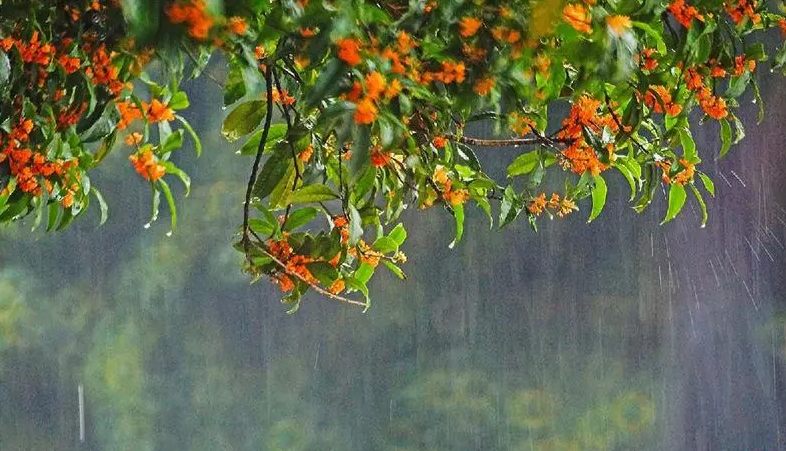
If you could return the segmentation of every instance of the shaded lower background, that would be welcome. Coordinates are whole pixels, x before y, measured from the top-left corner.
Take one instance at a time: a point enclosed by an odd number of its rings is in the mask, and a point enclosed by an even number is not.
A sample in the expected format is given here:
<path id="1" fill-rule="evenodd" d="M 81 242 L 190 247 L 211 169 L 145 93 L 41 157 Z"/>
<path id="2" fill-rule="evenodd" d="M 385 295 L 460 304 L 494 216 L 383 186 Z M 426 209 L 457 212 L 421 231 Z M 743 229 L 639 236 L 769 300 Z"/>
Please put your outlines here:
<path id="1" fill-rule="evenodd" d="M 189 168 L 195 183 L 191 197 L 181 200 L 181 227 L 170 238 L 165 219 L 145 230 L 150 202 L 145 185 L 128 166 L 122 148 L 95 181 L 110 203 L 110 221 L 98 229 L 96 211 L 64 233 L 48 236 L 21 226 L 0 230 L 0 450 L 18 450 L 541 450 L 781 450 L 785 448 L 786 268 L 786 178 L 783 161 L 786 84 L 763 87 L 769 115 L 725 160 L 715 163 L 709 155 L 720 146 L 712 123 L 697 128 L 706 168 L 714 176 L 719 197 L 709 201 L 710 224 L 701 230 L 696 205 L 671 224 L 658 227 L 665 206 L 662 197 L 641 217 L 624 202 L 628 189 L 620 179 L 610 184 L 610 203 L 601 218 L 587 226 L 583 211 L 566 220 L 542 222 L 538 235 L 521 223 L 494 233 L 480 212 L 471 216 L 464 243 L 449 251 L 453 223 L 444 211 L 409 212 L 407 282 L 383 273 L 373 284 L 375 304 L 367 314 L 311 295 L 293 318 L 286 315 L 275 288 L 263 282 L 251 286 L 239 270 L 240 256 L 231 247 L 249 164 L 218 136 L 220 94 L 212 85 L 193 83 L 191 117 L 207 140 L 201 161 L 182 151 L 178 164 Z M 499 149 L 480 155 L 494 172 L 515 151 Z M 85 436 L 80 441 L 78 386 L 84 386 Z M 745 106 L 749 124 L 756 112 Z"/>

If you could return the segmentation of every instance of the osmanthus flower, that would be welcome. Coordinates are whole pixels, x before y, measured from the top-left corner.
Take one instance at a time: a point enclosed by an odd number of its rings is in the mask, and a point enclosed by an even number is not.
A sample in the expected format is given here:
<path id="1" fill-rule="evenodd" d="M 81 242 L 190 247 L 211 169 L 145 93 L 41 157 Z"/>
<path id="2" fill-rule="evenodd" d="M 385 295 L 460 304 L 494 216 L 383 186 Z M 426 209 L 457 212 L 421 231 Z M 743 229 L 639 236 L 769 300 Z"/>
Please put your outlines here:
<path id="1" fill-rule="evenodd" d="M 644 103 L 656 113 L 665 113 L 671 116 L 678 116 L 682 111 L 682 105 L 674 101 L 671 94 L 665 86 L 659 85 L 649 87 L 644 97 Z"/>
<path id="2" fill-rule="evenodd" d="M 207 9 L 206 3 L 202 0 L 190 0 L 183 2 L 176 2 L 172 4 L 167 8 L 166 13 L 170 21 L 174 24 L 185 24 L 188 28 L 188 33 L 192 38 L 203 40 L 209 36 L 210 30 L 214 23 L 214 21 Z"/>
<path id="3" fill-rule="evenodd" d="M 482 96 L 488 96 L 496 84 L 496 81 L 491 77 L 484 77 L 476 82 L 473 87 L 473 90 L 478 94 Z"/>
<path id="4" fill-rule="evenodd" d="M 623 36 L 626 33 L 632 28 L 632 22 L 629 16 L 622 15 L 611 15 L 606 18 L 606 23 L 611 33 L 619 37 Z"/>
<path id="5" fill-rule="evenodd" d="M 172 121 L 175 119 L 173 110 L 159 100 L 154 98 L 147 109 L 146 113 L 147 121 L 151 123 L 156 122 L 168 121 Z"/>
<path id="6" fill-rule="evenodd" d="M 592 20 L 590 11 L 583 3 L 568 3 L 563 9 L 562 13 L 563 19 L 566 22 L 581 33 L 589 34 L 592 33 Z"/>
<path id="7" fill-rule="evenodd" d="M 687 4 L 685 0 L 675 0 L 670 4 L 668 9 L 679 23 L 686 28 L 690 28 L 694 19 L 704 22 L 704 16 L 693 6 Z"/>
<path id="8" fill-rule="evenodd" d="M 343 38 L 337 42 L 338 56 L 344 62 L 351 66 L 355 66 L 361 63 L 362 59 L 360 54 L 361 48 L 361 42 L 353 38 Z"/>
<path id="9" fill-rule="evenodd" d="M 153 153 L 150 146 L 142 149 L 138 152 L 129 156 L 129 160 L 137 173 L 145 179 L 153 182 L 163 177 L 166 173 L 166 168 L 161 164 Z"/>
<path id="10" fill-rule="evenodd" d="M 465 38 L 470 37 L 475 35 L 482 25 L 482 21 L 475 17 L 464 17 L 459 21 L 460 31 L 460 35 Z"/>

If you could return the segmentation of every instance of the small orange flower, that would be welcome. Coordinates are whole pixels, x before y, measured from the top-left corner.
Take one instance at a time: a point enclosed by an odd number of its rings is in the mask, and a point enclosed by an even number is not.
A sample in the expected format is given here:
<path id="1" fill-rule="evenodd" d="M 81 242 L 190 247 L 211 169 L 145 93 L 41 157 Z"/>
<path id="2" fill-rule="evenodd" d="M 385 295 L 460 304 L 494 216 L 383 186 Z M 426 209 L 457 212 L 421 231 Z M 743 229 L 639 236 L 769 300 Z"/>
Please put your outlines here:
<path id="1" fill-rule="evenodd" d="M 304 150 L 300 152 L 298 156 L 298 160 L 304 163 L 306 163 L 311 159 L 314 150 L 312 145 L 310 143 Z"/>
<path id="2" fill-rule="evenodd" d="M 545 209 L 547 205 L 547 202 L 545 193 L 542 193 L 528 203 L 527 210 L 531 213 L 535 215 L 540 215 Z"/>
<path id="3" fill-rule="evenodd" d="M 476 82 L 473 88 L 475 92 L 482 96 L 486 96 L 489 95 L 492 89 L 496 83 L 494 79 L 490 77 L 486 77 Z"/>
<path id="4" fill-rule="evenodd" d="M 241 17 L 231 17 L 229 20 L 228 27 L 231 32 L 237 35 L 245 35 L 248 29 L 248 26 L 245 20 Z"/>
<path id="5" fill-rule="evenodd" d="M 354 120 L 359 124 L 370 124 L 376 121 L 378 113 L 378 109 L 372 100 L 368 98 L 363 98 L 356 106 L 356 111 L 354 115 Z"/>
<path id="6" fill-rule="evenodd" d="M 474 17 L 463 17 L 459 23 L 461 36 L 466 38 L 475 35 L 482 25 L 482 21 Z"/>
<path id="7" fill-rule="evenodd" d="M 175 119 L 174 115 L 173 110 L 169 108 L 166 104 L 164 104 L 157 99 L 153 99 L 147 111 L 147 120 L 149 123 L 167 121 L 171 121 Z"/>
<path id="8" fill-rule="evenodd" d="M 343 279 L 336 279 L 338 280 L 334 281 L 332 285 L 330 286 L 328 291 L 333 294 L 337 294 L 341 292 L 345 289 L 345 283 Z"/>
<path id="9" fill-rule="evenodd" d="M 563 9 L 562 15 L 564 20 L 575 29 L 581 33 L 589 34 L 592 32 L 590 12 L 586 6 L 582 4 L 567 4 Z"/>
<path id="10" fill-rule="evenodd" d="M 124 140 L 125 144 L 129 146 L 135 146 L 139 144 L 143 141 L 143 137 L 144 138 L 142 134 L 138 132 L 134 132 L 127 135 Z"/>
<path id="11" fill-rule="evenodd" d="M 358 40 L 351 38 L 345 38 L 338 41 L 337 45 L 338 47 L 338 56 L 341 60 L 350 65 L 353 66 L 360 64 L 362 60 L 360 54 L 361 44 Z"/>
<path id="12" fill-rule="evenodd" d="M 609 29 L 615 36 L 621 37 L 625 33 L 629 31 L 632 27 L 632 23 L 631 19 L 627 16 L 623 15 L 611 15 L 606 18 L 606 22 Z"/>
<path id="13" fill-rule="evenodd" d="M 690 28 L 693 19 L 696 19 L 702 22 L 704 21 L 703 15 L 699 14 L 698 10 L 694 7 L 686 4 L 685 0 L 675 0 L 670 5 L 668 9 L 679 23 L 686 28 Z"/>
<path id="14" fill-rule="evenodd" d="M 385 91 L 386 83 L 385 78 L 378 72 L 374 71 L 369 74 L 365 77 L 366 94 L 369 99 L 373 100 L 377 100 L 381 94 Z"/>
<path id="15" fill-rule="evenodd" d="M 157 161 L 157 159 L 149 148 L 136 154 L 129 156 L 129 160 L 132 164 L 137 173 L 147 180 L 151 181 L 155 181 L 161 178 L 165 175 L 166 171 L 165 167 Z"/>
<path id="16" fill-rule="evenodd" d="M 438 137 L 434 137 L 432 142 L 435 147 L 440 149 L 445 147 L 448 141 L 445 137 L 441 136 L 436 136 Z"/>

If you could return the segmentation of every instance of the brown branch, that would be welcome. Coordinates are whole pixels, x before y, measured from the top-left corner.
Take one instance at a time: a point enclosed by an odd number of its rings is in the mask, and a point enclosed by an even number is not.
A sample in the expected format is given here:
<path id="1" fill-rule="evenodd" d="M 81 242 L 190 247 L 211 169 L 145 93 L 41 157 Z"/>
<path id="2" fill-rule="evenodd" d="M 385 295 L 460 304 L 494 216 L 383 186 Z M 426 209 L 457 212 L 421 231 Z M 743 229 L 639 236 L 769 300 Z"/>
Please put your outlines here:
<path id="1" fill-rule="evenodd" d="M 267 103 L 267 111 L 264 126 L 253 165 L 251 174 L 248 181 L 243 210 L 242 244 L 247 260 L 249 255 L 248 245 L 249 239 L 249 212 L 252 192 L 257 178 L 261 159 L 271 126 L 273 113 L 272 76 L 272 61 L 267 66 L 265 72 Z"/>
<path id="2" fill-rule="evenodd" d="M 542 136 L 538 136 L 534 138 L 521 138 L 499 139 L 482 139 L 463 136 L 460 137 L 450 134 L 444 136 L 449 140 L 473 146 L 488 147 L 515 147 L 537 145 L 546 145 L 552 147 L 556 144 L 569 144 L 573 140 L 565 139 L 554 139 Z"/>
<path id="3" fill-rule="evenodd" d="M 262 252 L 281 268 L 284 273 L 291 277 L 294 277 L 308 285 L 318 293 L 334 300 L 352 305 L 367 307 L 367 303 L 351 299 L 332 293 L 309 281 L 299 274 L 288 269 L 285 263 L 272 254 L 262 243 L 263 241 L 251 230 L 251 234 L 255 236 L 260 242 L 257 246 Z"/>

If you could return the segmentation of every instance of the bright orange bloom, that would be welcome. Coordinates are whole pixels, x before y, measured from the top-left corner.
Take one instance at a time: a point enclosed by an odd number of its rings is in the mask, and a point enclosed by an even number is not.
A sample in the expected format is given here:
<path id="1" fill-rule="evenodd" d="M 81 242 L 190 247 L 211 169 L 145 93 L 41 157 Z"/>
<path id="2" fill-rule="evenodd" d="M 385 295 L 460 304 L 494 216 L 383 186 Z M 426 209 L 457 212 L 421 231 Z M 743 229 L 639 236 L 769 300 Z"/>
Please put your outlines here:
<path id="1" fill-rule="evenodd" d="M 542 193 L 530 201 L 526 209 L 531 213 L 535 215 L 540 215 L 545 209 L 547 205 L 547 202 L 545 193 Z"/>
<path id="2" fill-rule="evenodd" d="M 656 113 L 663 113 L 665 107 L 665 111 L 668 115 L 675 116 L 680 114 L 682 110 L 682 106 L 677 103 L 673 102 L 671 95 L 667 88 L 660 85 L 650 87 L 650 88 L 645 95 L 644 100 L 645 104 Z"/>
<path id="3" fill-rule="evenodd" d="M 345 283 L 343 279 L 338 279 L 329 287 L 328 291 L 333 294 L 337 294 L 341 292 L 345 289 Z"/>
<path id="4" fill-rule="evenodd" d="M 188 34 L 194 38 L 203 40 L 207 38 L 214 21 L 207 10 L 204 0 L 189 0 L 188 2 L 182 3 L 174 3 L 167 8 L 166 13 L 172 23 L 176 24 L 185 23 L 188 27 Z"/>
<path id="5" fill-rule="evenodd" d="M 229 20 L 228 27 L 231 32 L 237 35 L 245 35 L 248 29 L 248 26 L 245 20 L 241 17 L 231 17 Z"/>
<path id="6" fill-rule="evenodd" d="M 679 173 L 672 179 L 673 183 L 680 185 L 684 185 L 692 181 L 695 174 L 695 165 L 691 163 L 684 159 L 680 159 L 679 162 L 685 169 Z"/>
<path id="7" fill-rule="evenodd" d="M 365 98 L 356 104 L 356 111 L 354 115 L 354 120 L 359 124 L 370 124 L 377 120 L 378 113 L 378 109 L 372 100 L 368 98 Z"/>
<path id="8" fill-rule="evenodd" d="M 698 10 L 694 7 L 686 4 L 685 0 L 675 0 L 670 5 L 668 9 L 679 23 L 686 28 L 690 28 L 692 20 L 696 19 L 702 22 L 704 21 L 703 15 L 699 14 Z"/>
<path id="9" fill-rule="evenodd" d="M 586 6 L 582 4 L 567 4 L 563 9 L 562 15 L 564 20 L 576 30 L 582 33 L 589 34 L 592 32 L 590 12 Z"/>
<path id="10" fill-rule="evenodd" d="M 175 119 L 173 111 L 165 104 L 164 104 L 157 99 L 153 99 L 147 111 L 147 120 L 149 123 L 165 121 L 171 121 Z"/>
<path id="11" fill-rule="evenodd" d="M 337 45 L 338 47 L 338 56 L 341 60 L 350 65 L 353 66 L 360 64 L 362 60 L 360 55 L 361 45 L 360 41 L 352 38 L 345 38 L 338 41 Z"/>
<path id="12" fill-rule="evenodd" d="M 475 35 L 482 25 L 482 21 L 480 19 L 473 17 L 464 17 L 459 21 L 460 31 L 461 36 L 466 38 Z"/>
<path id="13" fill-rule="evenodd" d="M 389 100 L 395 98 L 401 92 L 402 88 L 402 83 L 397 79 L 393 79 L 388 85 L 385 91 L 385 98 Z"/>
<path id="14" fill-rule="evenodd" d="M 142 134 L 137 132 L 134 132 L 127 135 L 124 140 L 125 144 L 129 146 L 134 146 L 139 144 L 143 141 L 143 137 L 144 138 Z"/>
<path id="15" fill-rule="evenodd" d="M 370 159 L 371 165 L 377 168 L 385 167 L 390 163 L 391 159 L 391 155 L 389 152 L 385 152 L 380 149 L 375 147 L 371 151 L 370 155 Z"/>
<path id="16" fill-rule="evenodd" d="M 314 150 L 312 145 L 310 143 L 304 150 L 300 152 L 298 156 L 298 160 L 304 163 L 308 162 L 311 158 Z"/>
<path id="17" fill-rule="evenodd" d="M 755 12 L 755 8 L 759 5 L 757 0 L 737 0 L 724 4 L 725 9 L 732 19 L 737 25 L 741 24 L 746 18 L 750 19 L 752 24 L 757 25 L 761 22 L 761 15 Z"/>
<path id="18" fill-rule="evenodd" d="M 564 197 L 560 204 L 560 209 L 557 213 L 557 216 L 563 217 L 572 212 L 578 210 L 578 209 L 574 201 Z"/>
<path id="19" fill-rule="evenodd" d="M 365 81 L 366 93 L 367 97 L 372 100 L 377 100 L 381 94 L 385 91 L 386 83 L 385 78 L 378 72 L 374 71 L 369 74 L 365 77 Z"/>
<path id="20" fill-rule="evenodd" d="M 606 18 L 607 25 L 612 33 L 617 36 L 620 37 L 632 28 L 632 23 L 631 19 L 627 16 L 623 15 L 611 15 Z"/>
<path id="21" fill-rule="evenodd" d="M 486 77 L 476 82 L 473 88 L 475 92 L 482 96 L 486 96 L 489 95 L 492 89 L 496 83 L 494 79 L 490 77 Z"/>
<path id="22" fill-rule="evenodd" d="M 698 94 L 700 105 L 706 114 L 714 119 L 719 120 L 725 118 L 728 114 L 727 104 L 724 98 L 713 95 L 710 89 L 705 86 Z"/>
<path id="23" fill-rule="evenodd" d="M 77 57 L 71 57 L 67 55 L 61 55 L 58 59 L 58 63 L 64 70 L 68 74 L 72 74 L 76 72 L 80 68 L 81 64 L 81 60 Z"/>
<path id="24" fill-rule="evenodd" d="M 445 137 L 441 136 L 438 136 L 433 138 L 432 142 L 435 147 L 440 148 L 440 149 L 445 147 L 448 142 L 448 141 Z"/>
<path id="25" fill-rule="evenodd" d="M 132 164 L 137 173 L 147 180 L 151 181 L 155 181 L 161 178 L 165 175 L 166 171 L 165 167 L 157 161 L 157 159 L 149 148 L 136 154 L 129 156 L 129 160 Z"/>
<path id="26" fill-rule="evenodd" d="M 117 128 L 121 130 L 125 129 L 132 122 L 143 117 L 142 111 L 138 107 L 136 104 L 129 100 L 124 101 L 119 101 L 115 103 L 121 117 L 118 123 Z"/>

